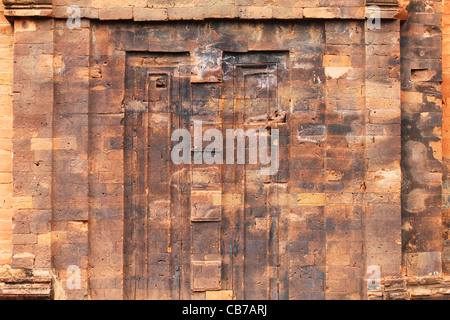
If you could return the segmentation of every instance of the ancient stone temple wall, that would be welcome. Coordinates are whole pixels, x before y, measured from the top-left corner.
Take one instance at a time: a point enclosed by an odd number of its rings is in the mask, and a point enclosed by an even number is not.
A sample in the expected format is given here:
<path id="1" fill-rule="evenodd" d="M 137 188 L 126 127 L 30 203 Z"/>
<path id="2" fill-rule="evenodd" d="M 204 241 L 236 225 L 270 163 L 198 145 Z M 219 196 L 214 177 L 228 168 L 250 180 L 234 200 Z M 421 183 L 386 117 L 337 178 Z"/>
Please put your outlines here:
<path id="1" fill-rule="evenodd" d="M 337 1 L 243 0 L 207 1 L 187 0 L 170 2 L 154 0 L 114 1 L 6 1 L 0 32 L 0 141 L 0 265 L 0 296 L 30 296 L 66 299 L 392 299 L 447 294 L 446 212 L 445 114 L 442 110 L 442 46 L 441 21 L 444 3 L 437 1 Z M 188 133 L 192 139 L 183 163 L 174 162 L 175 132 Z M 255 132 L 256 150 L 249 135 L 247 143 L 228 146 L 227 132 Z M 216 161 L 207 161 L 211 132 L 221 148 L 209 153 Z"/>

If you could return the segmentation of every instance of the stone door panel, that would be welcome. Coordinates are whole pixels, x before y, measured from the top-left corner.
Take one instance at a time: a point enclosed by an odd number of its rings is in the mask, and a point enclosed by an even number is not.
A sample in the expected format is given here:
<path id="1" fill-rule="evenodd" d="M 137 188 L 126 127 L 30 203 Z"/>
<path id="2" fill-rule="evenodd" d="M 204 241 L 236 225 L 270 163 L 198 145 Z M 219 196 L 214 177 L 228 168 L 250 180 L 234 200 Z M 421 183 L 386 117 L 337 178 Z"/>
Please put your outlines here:
<path id="1" fill-rule="evenodd" d="M 125 108 L 125 257 L 125 291 L 128 298 L 189 298 L 210 291 L 225 290 L 243 298 L 278 298 L 280 247 L 278 236 L 279 208 L 269 200 L 269 190 L 264 183 L 278 178 L 258 176 L 259 164 L 236 166 L 232 163 L 208 165 L 195 163 L 196 154 L 203 150 L 192 150 L 192 165 L 175 165 L 171 160 L 171 132 L 184 127 L 194 134 L 193 122 L 201 122 L 203 126 L 217 129 L 224 133 L 229 129 L 266 129 L 271 126 L 278 130 L 280 125 L 285 125 L 285 118 L 279 123 L 269 119 L 272 115 L 285 114 L 290 105 L 281 105 L 290 98 L 279 99 L 279 91 L 289 92 L 288 52 L 238 54 L 224 53 L 223 82 L 213 83 L 191 82 L 191 61 L 188 53 L 127 53 Z M 257 208 L 253 193 L 259 188 L 264 189 Z M 230 197 L 240 198 L 238 206 L 222 201 Z M 242 182 L 239 178 L 222 181 L 224 176 L 244 177 Z M 223 210 L 234 214 L 223 217 Z M 253 152 L 247 145 L 245 152 Z M 229 91 L 228 97 L 220 94 Z"/>

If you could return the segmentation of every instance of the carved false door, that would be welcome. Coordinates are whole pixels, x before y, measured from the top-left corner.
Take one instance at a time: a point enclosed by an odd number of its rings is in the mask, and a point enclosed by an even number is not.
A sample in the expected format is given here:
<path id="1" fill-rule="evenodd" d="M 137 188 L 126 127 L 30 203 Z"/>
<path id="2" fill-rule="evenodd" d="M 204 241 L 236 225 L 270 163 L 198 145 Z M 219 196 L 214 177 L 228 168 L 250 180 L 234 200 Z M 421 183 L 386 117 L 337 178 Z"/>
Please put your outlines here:
<path id="1" fill-rule="evenodd" d="M 289 97 L 280 97 L 279 92 L 289 87 L 288 58 L 286 53 L 223 54 L 223 79 L 217 78 L 203 82 L 200 77 L 192 77 L 191 56 L 186 53 L 135 53 L 127 55 L 125 110 L 125 210 L 124 289 L 126 299 L 186 299 L 199 298 L 276 299 L 283 298 L 284 283 L 289 280 L 287 273 L 280 268 L 283 259 L 280 248 L 280 210 L 277 202 L 278 184 L 286 179 L 283 168 L 274 176 L 260 175 L 261 164 L 246 164 L 226 163 L 229 151 L 225 144 L 226 129 L 266 129 L 270 141 L 270 128 L 285 130 L 284 107 Z M 208 142 L 198 143 L 198 139 L 210 128 L 223 132 L 223 163 L 205 164 L 202 157 Z M 186 129 L 192 136 L 191 163 L 175 164 L 171 161 L 172 133 L 177 129 Z M 246 147 L 246 154 L 257 152 Z"/>
<path id="2" fill-rule="evenodd" d="M 189 80 L 186 67 L 189 63 L 189 54 L 127 54 L 126 69 L 125 126 L 125 191 L 124 256 L 124 295 L 126 299 L 181 299 L 182 265 L 189 265 L 188 255 L 182 253 L 189 237 L 188 219 L 189 215 L 188 199 L 185 195 L 187 171 L 182 167 L 174 168 L 170 158 L 171 136 L 172 129 L 182 127 L 182 100 L 188 100 L 181 88 L 188 88 Z"/>
<path id="3" fill-rule="evenodd" d="M 287 120 L 286 115 L 290 108 L 289 57 L 287 52 L 258 52 L 253 53 L 224 53 L 223 63 L 224 95 L 224 110 L 225 127 L 237 130 L 242 129 L 247 132 L 252 129 L 258 132 L 258 149 L 247 148 L 245 165 L 227 165 L 223 173 L 224 189 L 224 216 L 222 230 L 223 264 L 227 269 L 222 275 L 227 287 L 231 288 L 236 299 L 287 299 L 289 278 L 286 257 L 283 253 L 283 236 L 287 235 L 287 223 L 283 223 L 281 217 L 280 195 L 288 192 L 286 163 L 278 160 L 288 157 Z M 261 170 L 267 168 L 267 164 L 261 163 L 261 154 L 270 154 L 276 168 L 274 175 L 263 175 Z M 260 138 L 267 139 L 267 146 L 272 142 L 276 145 L 279 153 L 277 157 L 261 144 Z M 258 153 L 257 163 L 253 165 L 250 157 Z M 270 136 L 275 128 L 279 133 L 276 138 Z"/>

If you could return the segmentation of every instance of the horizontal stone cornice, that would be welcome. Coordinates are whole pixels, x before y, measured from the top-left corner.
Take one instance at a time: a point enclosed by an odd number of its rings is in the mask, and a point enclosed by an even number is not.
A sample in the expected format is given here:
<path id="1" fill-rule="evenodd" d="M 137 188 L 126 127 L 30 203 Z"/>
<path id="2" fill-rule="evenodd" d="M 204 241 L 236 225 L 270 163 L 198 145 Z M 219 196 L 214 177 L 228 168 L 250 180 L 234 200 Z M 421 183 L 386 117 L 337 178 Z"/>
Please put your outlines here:
<path id="1" fill-rule="evenodd" d="M 366 7 L 295 7 L 273 5 L 269 6 L 250 6 L 222 5 L 199 7 L 176 7 L 176 3 L 170 7 L 169 3 L 166 8 L 145 8 L 126 6 L 122 8 L 110 8 L 80 7 L 80 14 L 81 18 L 108 20 L 160 21 L 220 19 L 257 19 L 261 20 L 274 19 L 350 19 L 363 20 L 372 16 L 370 7 L 376 5 L 380 11 L 378 16 L 382 19 L 398 19 L 403 20 L 406 0 L 366 0 Z M 71 15 L 68 6 L 53 5 L 52 0 L 3 0 L 5 8 L 4 15 L 8 17 L 42 17 L 67 18 Z"/>

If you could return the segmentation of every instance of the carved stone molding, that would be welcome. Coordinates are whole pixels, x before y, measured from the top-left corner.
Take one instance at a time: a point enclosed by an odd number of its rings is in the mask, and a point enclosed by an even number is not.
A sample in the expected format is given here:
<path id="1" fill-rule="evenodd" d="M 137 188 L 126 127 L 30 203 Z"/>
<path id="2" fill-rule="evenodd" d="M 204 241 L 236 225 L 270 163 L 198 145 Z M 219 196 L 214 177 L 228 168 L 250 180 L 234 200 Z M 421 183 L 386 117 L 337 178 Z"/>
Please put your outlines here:
<path id="1" fill-rule="evenodd" d="M 52 300 L 52 285 L 50 277 L 41 278 L 37 277 L 31 278 L 0 278 L 0 300 Z"/>
<path id="2" fill-rule="evenodd" d="M 56 5 L 53 12 L 52 0 L 4 0 L 5 11 L 4 12 L 5 16 L 13 17 L 28 16 L 43 16 L 66 17 L 66 13 L 65 6 Z M 392 19 L 405 20 L 407 16 L 406 8 L 410 0 L 367 0 L 365 17 L 368 18 L 372 16 L 370 6 L 379 6 L 381 19 Z M 306 18 L 319 19 L 342 18 L 347 18 L 364 19 L 364 7 L 358 8 L 359 14 L 352 12 L 349 16 L 344 9 L 340 10 L 336 7 L 317 7 L 312 8 L 303 8 L 302 13 L 288 17 L 297 19 Z M 88 18 L 98 18 L 99 13 L 103 12 L 112 20 L 117 20 L 114 17 L 117 11 L 123 14 L 125 8 L 109 8 L 97 9 L 89 8 L 89 10 L 82 12 L 81 16 Z M 153 15 L 148 12 L 148 16 L 138 18 L 133 16 L 132 7 L 128 8 L 130 19 L 146 21 L 161 20 L 159 16 L 155 15 L 157 11 L 153 11 Z M 259 17 L 263 19 L 279 18 L 280 16 L 276 14 Z M 215 12 L 216 8 L 219 13 L 221 8 L 210 7 L 208 12 Z M 162 20 L 178 20 L 178 18 L 171 19 L 166 13 Z M 136 10 L 136 14 L 142 14 L 142 9 L 147 11 L 147 8 L 135 8 L 140 10 Z M 209 17 L 209 13 L 204 13 L 203 18 Z M 241 18 L 248 18 L 245 14 L 238 16 Z M 271 12 L 271 8 L 267 7 L 266 9 Z M 210 17 L 217 17 L 216 13 Z M 95 12 L 93 15 L 91 11 Z M 191 17 L 195 20 L 197 18 Z M 240 11 L 245 12 L 245 10 Z"/>
<path id="3" fill-rule="evenodd" d="M 14 17 L 29 16 L 52 16 L 52 0 L 4 0 L 3 2 L 5 7 L 4 14 L 6 16 Z"/>
<path id="4" fill-rule="evenodd" d="M 373 16 L 373 12 L 370 7 L 373 6 L 378 6 L 380 11 L 380 19 L 389 19 L 406 20 L 408 15 L 407 8 L 411 0 L 366 0 L 366 18 L 369 18 Z"/>
<path id="5" fill-rule="evenodd" d="M 368 289 L 368 299 L 371 300 L 450 300 L 450 277 L 428 276 L 426 277 L 414 277 L 394 279 L 383 279 L 380 284 L 380 288 L 376 289 Z"/>

